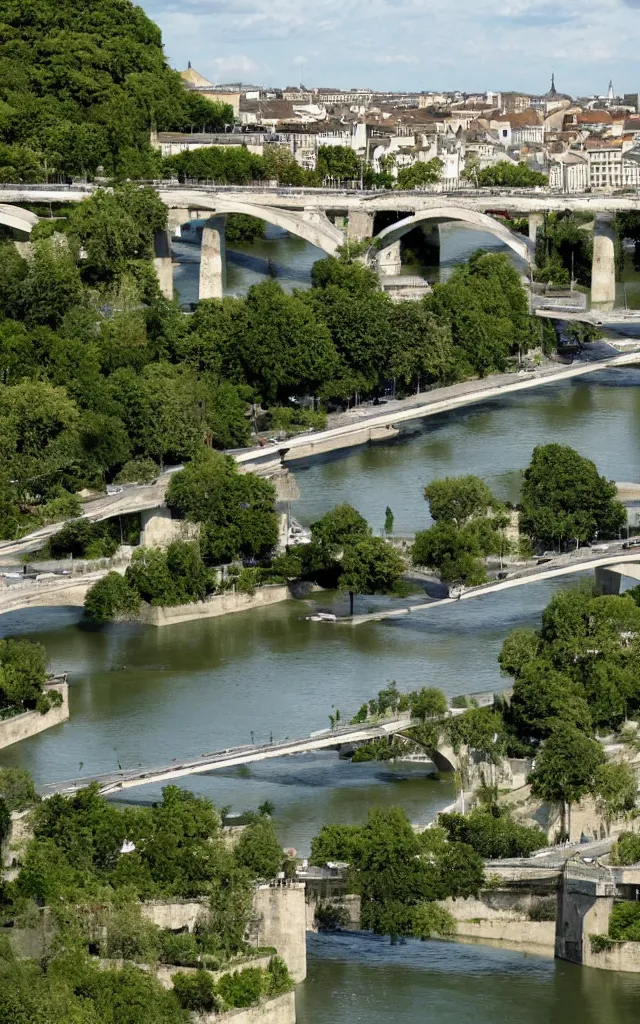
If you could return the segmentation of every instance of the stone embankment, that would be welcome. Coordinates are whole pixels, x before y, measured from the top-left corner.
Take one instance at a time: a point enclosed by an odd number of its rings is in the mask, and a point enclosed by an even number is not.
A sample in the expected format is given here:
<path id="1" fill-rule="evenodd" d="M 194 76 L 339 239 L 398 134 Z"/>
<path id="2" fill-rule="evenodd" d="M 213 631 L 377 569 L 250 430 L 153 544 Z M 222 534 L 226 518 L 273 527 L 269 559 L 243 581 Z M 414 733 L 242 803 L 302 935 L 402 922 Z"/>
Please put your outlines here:
<path id="1" fill-rule="evenodd" d="M 66 676 L 53 680 L 44 687 L 45 692 L 56 690 L 62 695 L 62 701 L 60 705 L 52 707 L 44 715 L 37 711 L 28 711 L 10 718 L 0 721 L 0 750 L 28 738 L 64 722 L 69 718 L 68 685 Z"/>
<path id="2" fill-rule="evenodd" d="M 209 597 L 205 601 L 173 606 L 162 606 L 158 607 L 146 604 L 142 605 L 137 617 L 144 624 L 162 627 L 192 621 L 213 618 L 229 614 L 261 608 L 285 601 L 292 597 L 287 585 L 265 585 L 257 588 L 253 594 L 249 594 L 231 591 Z"/>

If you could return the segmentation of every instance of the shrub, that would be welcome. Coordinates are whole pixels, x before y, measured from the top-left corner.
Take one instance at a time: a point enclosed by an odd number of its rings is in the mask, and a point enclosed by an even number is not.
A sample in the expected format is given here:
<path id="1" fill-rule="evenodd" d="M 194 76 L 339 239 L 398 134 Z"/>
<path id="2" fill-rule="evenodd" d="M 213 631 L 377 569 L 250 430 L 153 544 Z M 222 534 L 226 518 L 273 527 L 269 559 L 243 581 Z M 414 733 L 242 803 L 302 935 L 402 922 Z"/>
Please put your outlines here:
<path id="1" fill-rule="evenodd" d="M 243 830 L 235 850 L 235 858 L 238 864 L 250 870 L 254 877 L 271 879 L 281 870 L 283 859 L 283 852 L 277 840 L 272 823 L 265 818 L 259 818 L 252 822 Z"/>
<path id="2" fill-rule="evenodd" d="M 85 613 L 96 623 L 102 624 L 112 620 L 116 615 L 137 612 L 139 605 L 139 597 L 126 579 L 114 571 L 109 573 L 95 584 L 87 593 L 84 604 Z"/>
<path id="3" fill-rule="evenodd" d="M 202 1012 L 210 1012 L 217 1009 L 217 1004 L 215 992 L 215 986 L 211 975 L 203 970 L 199 970 L 194 974 L 188 974 L 180 972 L 173 975 L 174 992 L 182 1008 L 189 1011 Z M 251 1005 L 249 1004 L 237 1004 L 241 1005 Z"/>
<path id="4" fill-rule="evenodd" d="M 202 961 L 202 951 L 195 935 L 188 933 L 175 934 L 169 931 L 162 931 L 160 935 L 158 957 L 161 962 L 186 967 L 198 967 Z"/>
<path id="5" fill-rule="evenodd" d="M 413 932 L 414 936 L 423 940 L 430 939 L 433 935 L 442 936 L 453 936 L 456 932 L 456 923 L 451 913 L 445 908 L 431 902 L 424 902 L 415 906 Z"/>
<path id="6" fill-rule="evenodd" d="M 247 968 L 242 971 L 224 975 L 217 984 L 216 991 L 230 1008 L 248 1007 L 258 1003 L 263 993 L 263 972 L 258 968 Z"/>
<path id="7" fill-rule="evenodd" d="M 483 857 L 489 859 L 527 856 L 534 851 L 547 845 L 546 835 L 541 829 L 535 826 L 530 827 L 521 825 L 514 821 L 510 814 L 502 812 L 497 814 L 475 809 L 468 817 L 456 813 L 439 815 L 439 824 L 446 830 L 450 842 L 462 842 L 467 844 Z"/>
<path id="8" fill-rule="evenodd" d="M 613 846 L 610 855 L 611 863 L 624 866 L 640 863 L 640 834 L 622 832 Z"/>
<path id="9" fill-rule="evenodd" d="M 138 458 L 127 461 L 116 478 L 116 482 L 121 484 L 130 483 L 146 484 L 151 482 L 156 479 L 160 472 L 159 468 L 151 459 L 145 458 Z"/>
<path id="10" fill-rule="evenodd" d="M 49 552 L 53 558 L 62 558 L 66 556 L 77 558 L 94 558 L 111 557 L 116 551 L 119 545 L 116 539 L 110 534 L 108 525 L 104 523 L 92 523 L 84 519 L 77 519 L 65 524 L 63 528 L 50 539 L 48 546 Z"/>
<path id="11" fill-rule="evenodd" d="M 624 901 L 613 905 L 609 921 L 609 937 L 616 940 L 640 942 L 640 902 Z"/>
<path id="12" fill-rule="evenodd" d="M 41 714 L 45 714 L 53 707 L 59 707 L 62 703 L 62 695 L 58 690 L 52 690 L 42 691 L 36 702 L 35 710 Z"/>
<path id="13" fill-rule="evenodd" d="M 26 770 L 18 768 L 0 768 L 0 798 L 3 799 L 9 811 L 20 811 L 38 802 L 40 798 L 36 792 L 32 777 Z"/>
<path id="14" fill-rule="evenodd" d="M 266 995 L 272 997 L 279 995 L 291 990 L 294 986 L 287 967 L 283 959 L 279 955 L 275 955 L 270 959 L 266 975 L 263 981 L 263 988 Z"/>
<path id="15" fill-rule="evenodd" d="M 529 908 L 527 914 L 530 921 L 555 921 L 557 914 L 557 903 L 555 897 L 547 899 L 543 899 Z"/>
<path id="16" fill-rule="evenodd" d="M 614 943 L 609 936 L 605 935 L 593 934 L 589 936 L 591 951 L 593 953 L 597 953 L 610 950 L 614 947 Z"/>

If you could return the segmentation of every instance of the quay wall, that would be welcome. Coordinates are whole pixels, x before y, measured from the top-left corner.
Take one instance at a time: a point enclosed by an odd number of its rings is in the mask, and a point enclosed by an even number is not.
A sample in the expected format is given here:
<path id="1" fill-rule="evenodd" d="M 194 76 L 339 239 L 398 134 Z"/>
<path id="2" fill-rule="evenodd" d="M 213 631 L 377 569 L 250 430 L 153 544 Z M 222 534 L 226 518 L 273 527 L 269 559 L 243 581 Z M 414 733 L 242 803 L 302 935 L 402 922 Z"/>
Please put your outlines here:
<path id="1" fill-rule="evenodd" d="M 45 690 L 58 690 L 62 696 L 62 702 L 59 706 L 51 708 L 43 715 L 38 711 L 28 711 L 0 722 L 0 750 L 4 748 L 33 736 L 65 721 L 69 718 L 68 688 L 68 682 L 58 682 L 45 686 Z"/>
<path id="2" fill-rule="evenodd" d="M 295 1024 L 296 1019 L 295 1002 L 295 994 L 293 991 L 262 1002 L 256 1006 L 243 1009 L 237 1009 L 221 1015 L 215 1014 L 199 1015 L 195 1017 L 197 1024 L 242 1024 Z"/>
<path id="3" fill-rule="evenodd" d="M 288 586 L 278 584 L 260 587 L 252 594 L 229 592 L 213 596 L 204 601 L 174 606 L 155 606 L 143 604 L 138 615 L 139 620 L 145 624 L 160 627 L 191 621 L 218 617 L 228 614 L 256 609 L 285 601 L 292 597 Z"/>
<path id="4" fill-rule="evenodd" d="M 531 894 L 501 891 L 482 893 L 479 898 L 451 899 L 443 900 L 438 904 L 448 911 L 456 921 L 456 936 L 462 938 L 469 938 L 541 947 L 553 954 L 556 933 L 555 910 L 555 896 L 541 897 Z M 532 920 L 530 915 L 538 908 L 547 906 L 551 901 L 553 905 L 554 920 Z"/>

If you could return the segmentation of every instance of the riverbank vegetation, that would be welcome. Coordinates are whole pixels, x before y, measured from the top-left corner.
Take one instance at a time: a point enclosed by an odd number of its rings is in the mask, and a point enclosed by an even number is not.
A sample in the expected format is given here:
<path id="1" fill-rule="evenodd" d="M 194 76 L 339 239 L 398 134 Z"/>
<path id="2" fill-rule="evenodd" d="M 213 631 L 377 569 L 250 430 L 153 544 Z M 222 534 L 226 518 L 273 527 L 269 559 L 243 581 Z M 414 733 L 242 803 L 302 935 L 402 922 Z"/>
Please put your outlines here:
<path id="1" fill-rule="evenodd" d="M 516 510 L 519 536 L 517 540 L 508 537 L 506 529 L 510 524 L 511 514 L 507 506 L 498 500 L 483 481 L 473 475 L 433 481 L 423 489 L 435 526 L 416 533 L 411 556 L 414 564 L 435 569 L 445 583 L 470 586 L 487 582 L 486 559 L 490 556 L 504 557 L 515 554 L 531 554 L 534 548 L 558 547 L 558 551 L 598 538 L 617 537 L 626 519 L 626 509 L 617 499 L 616 484 L 599 474 L 594 463 L 566 445 L 551 444 L 535 447 L 529 466 L 524 472 L 519 505 Z"/>
<path id="2" fill-rule="evenodd" d="M 44 647 L 39 643 L 22 639 L 1 639 L 0 644 L 0 720 L 12 717 L 27 711 L 36 710 L 44 715 L 51 707 L 60 705 L 62 699 L 58 690 L 44 690 L 48 677 L 47 666 L 47 655 Z"/>
<path id="3" fill-rule="evenodd" d="M 5 926 L 18 923 L 32 927 L 46 914 L 50 945 L 47 954 L 47 978 L 55 977 L 64 957 L 75 965 L 70 992 L 75 992 L 74 978 L 93 975 L 96 955 L 111 961 L 125 961 L 124 969 L 111 977 L 108 986 L 148 986 L 141 991 L 141 1016 L 108 1017 L 108 1022 L 164 1021 L 155 1002 L 146 1017 L 146 999 L 158 1000 L 161 990 L 147 974 L 142 983 L 133 965 L 166 965 L 217 970 L 253 951 L 244 938 L 252 913 L 252 891 L 257 880 L 274 878 L 285 860 L 268 818 L 252 814 L 235 848 L 230 848 L 223 835 L 220 815 L 209 801 L 171 786 L 164 789 L 162 801 L 150 807 L 117 807 L 100 797 L 94 783 L 71 797 L 57 796 L 37 804 L 31 794 L 33 836 L 22 855 L 18 876 L 0 889 L 0 916 Z M 210 975 L 190 975 L 197 985 L 182 974 L 173 992 L 159 1003 L 171 1013 L 166 1020 L 186 1020 L 175 1009 L 206 1009 L 191 1004 L 205 988 L 215 1010 L 252 1005 L 264 996 L 274 996 L 292 988 L 286 966 L 275 956 L 266 970 L 254 968 L 234 972 L 213 986 Z M 158 928 L 142 913 L 144 900 L 199 899 L 203 910 L 194 933 L 175 933 Z M 4 982 L 3 997 L 16 981 L 16 963 L 4 938 L 0 930 L 0 973 Z M 0 780 L 0 793 L 14 790 L 18 780 Z M 87 1018 L 87 1022 L 103 1021 L 99 1015 Z"/>
<path id="4" fill-rule="evenodd" d="M 328 861 L 343 861 L 349 864 L 349 890 L 362 896 L 362 927 L 378 934 L 389 935 L 394 939 L 403 936 L 427 937 L 451 933 L 456 929 L 450 916 L 434 903 L 439 900 L 477 895 L 484 882 L 484 866 L 481 857 L 466 843 L 446 840 L 445 832 L 437 827 L 417 835 L 401 808 L 371 810 L 364 825 L 326 825 L 312 841 L 310 862 L 322 866 Z"/>

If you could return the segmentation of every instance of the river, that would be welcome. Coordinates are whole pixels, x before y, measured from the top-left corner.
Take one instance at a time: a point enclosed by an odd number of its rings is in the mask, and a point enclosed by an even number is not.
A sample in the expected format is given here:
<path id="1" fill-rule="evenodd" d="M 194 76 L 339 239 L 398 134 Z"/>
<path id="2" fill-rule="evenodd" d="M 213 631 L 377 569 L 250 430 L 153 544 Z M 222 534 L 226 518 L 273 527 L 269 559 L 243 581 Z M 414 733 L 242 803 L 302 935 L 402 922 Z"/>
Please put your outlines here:
<path id="1" fill-rule="evenodd" d="M 450 695 L 504 687 L 495 659 L 510 628 L 539 624 L 541 611 L 562 581 L 537 584 L 396 620 L 350 629 L 305 621 L 308 605 L 294 601 L 257 612 L 158 630 L 138 625 L 114 625 L 98 631 L 85 628 L 76 610 L 30 610 L 0 618 L 0 635 L 28 635 L 46 644 L 53 670 L 70 672 L 70 722 L 1 752 L 1 764 L 26 766 L 40 783 L 133 765 L 161 763 L 239 743 L 298 736 L 328 726 L 328 714 L 339 708 L 346 716 L 393 678 L 403 688 L 433 684 Z M 340 501 L 351 501 L 378 531 L 390 504 L 397 531 L 411 533 L 430 524 L 422 487 L 432 478 L 470 472 L 483 476 L 501 497 L 517 497 L 521 474 L 535 444 L 556 441 L 575 446 L 612 479 L 640 481 L 640 370 L 628 368 L 598 373 L 586 381 L 550 386 L 412 424 L 395 440 L 293 465 L 302 494 L 293 511 L 306 524 Z M 387 941 L 366 936 L 311 936 L 309 981 L 299 990 L 299 1024 L 416 1023 L 430 1017 L 442 1024 L 474 1020 L 474 1024 L 626 1024 L 637 1013 L 640 979 L 586 970 L 509 950 L 432 942 L 390 947 Z M 244 769 L 190 778 L 183 783 L 238 812 L 271 799 L 280 841 L 304 855 L 323 821 L 362 822 L 370 806 L 401 804 L 414 821 L 428 821 L 454 797 L 452 780 L 438 780 L 425 765 L 348 764 L 331 752 L 257 764 Z M 285 287 L 306 286 L 314 254 L 306 244 L 283 238 L 287 251 L 262 241 L 248 256 L 234 285 L 231 272 L 227 287 L 241 291 L 260 276 L 267 259 Z M 495 246 L 495 239 L 460 230 L 442 249 L 445 271 L 480 244 Z M 197 266 L 181 267 L 183 301 L 190 301 L 186 284 L 197 287 Z M 129 792 L 140 801 L 158 798 L 158 790 L 142 788 Z M 342 599 L 322 594 L 321 604 L 334 607 Z M 385 600 L 359 598 L 362 611 Z"/>
<path id="2" fill-rule="evenodd" d="M 308 939 L 309 977 L 297 992 L 297 1024 L 449 1024 L 630 1024 L 638 1019 L 640 1000 L 640 976 L 595 970 L 536 955 L 488 946 L 432 941 L 391 946 L 389 940 L 371 935 L 310 935 Z"/>

